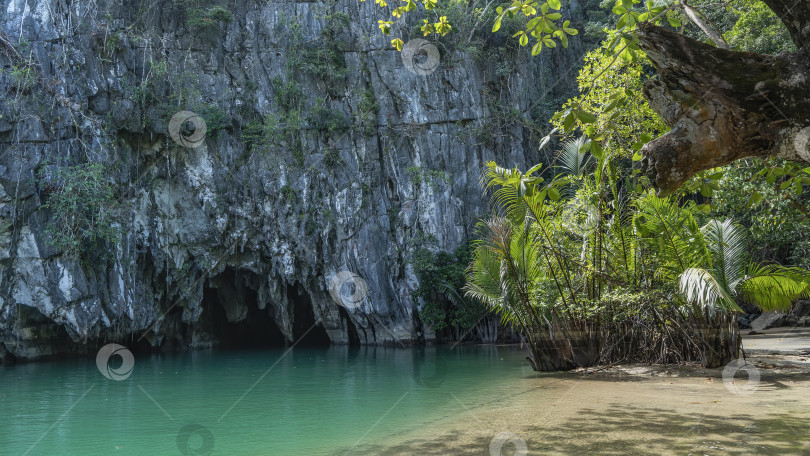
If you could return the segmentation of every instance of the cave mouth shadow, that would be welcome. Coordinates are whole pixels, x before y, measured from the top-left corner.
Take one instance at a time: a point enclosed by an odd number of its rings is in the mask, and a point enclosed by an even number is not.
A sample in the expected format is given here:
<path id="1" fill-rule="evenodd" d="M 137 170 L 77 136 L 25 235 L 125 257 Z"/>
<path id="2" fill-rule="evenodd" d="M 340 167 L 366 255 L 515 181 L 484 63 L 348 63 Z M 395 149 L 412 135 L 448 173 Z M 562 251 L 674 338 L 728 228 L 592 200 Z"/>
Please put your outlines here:
<path id="1" fill-rule="evenodd" d="M 296 347 L 328 348 L 331 344 L 331 340 L 323 325 L 316 322 L 314 314 L 313 305 L 310 296 L 297 281 L 294 285 L 287 287 L 287 297 L 288 305 L 292 306 L 293 324 L 293 334 Z"/>
<path id="2" fill-rule="evenodd" d="M 286 338 L 272 316 L 269 308 L 260 309 L 257 290 L 253 287 L 256 277 L 253 273 L 228 268 L 221 274 L 206 281 L 203 291 L 202 307 L 205 323 L 216 346 L 222 348 L 240 349 L 249 348 L 277 348 L 286 346 Z"/>
<path id="3" fill-rule="evenodd" d="M 203 311 L 202 322 L 216 347 L 230 349 L 280 348 L 289 346 L 291 342 L 287 338 L 274 318 L 270 306 L 260 308 L 259 290 L 262 277 L 250 271 L 228 268 L 220 274 L 208 280 L 203 289 L 202 307 Z M 297 282 L 286 287 L 287 302 L 292 320 L 293 343 L 298 347 L 330 347 L 331 341 L 322 324 L 316 322 L 311 299 L 303 287 Z"/>

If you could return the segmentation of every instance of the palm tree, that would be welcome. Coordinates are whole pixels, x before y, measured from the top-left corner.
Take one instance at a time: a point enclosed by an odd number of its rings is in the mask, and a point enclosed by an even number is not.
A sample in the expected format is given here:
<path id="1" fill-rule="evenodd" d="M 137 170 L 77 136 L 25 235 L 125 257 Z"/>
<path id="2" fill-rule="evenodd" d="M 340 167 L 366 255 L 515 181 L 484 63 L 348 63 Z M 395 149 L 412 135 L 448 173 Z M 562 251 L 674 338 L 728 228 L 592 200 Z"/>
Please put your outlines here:
<path id="1" fill-rule="evenodd" d="M 531 364 L 535 370 L 556 370 L 616 361 L 673 362 L 698 359 L 707 367 L 721 366 L 739 355 L 740 342 L 735 313 L 740 310 L 739 302 L 745 300 L 765 309 L 787 309 L 795 298 L 810 294 L 810 272 L 773 265 L 751 264 L 742 229 L 730 222 L 711 221 L 702 228 L 696 220 L 695 203 L 680 203 L 672 198 L 658 198 L 651 192 L 636 194 L 604 154 L 595 161 L 592 173 L 581 173 L 580 145 L 565 146 L 554 169 L 565 171 L 549 181 L 533 174 L 540 169 L 539 165 L 524 173 L 488 163 L 482 180 L 497 209 L 496 215 L 480 223 L 479 235 L 464 289 L 466 296 L 486 304 L 500 315 L 503 322 L 517 327 L 528 342 Z"/>
<path id="2" fill-rule="evenodd" d="M 557 302 L 564 309 L 576 308 L 579 304 L 581 283 L 580 266 L 564 248 L 568 234 L 563 225 L 560 188 L 569 182 L 564 178 L 556 178 L 548 181 L 533 174 L 542 167 L 537 165 L 524 174 L 516 169 L 504 169 L 491 162 L 485 168 L 483 182 L 487 189 L 493 189 L 493 200 L 503 214 L 479 223 L 480 239 L 477 243 L 465 288 L 466 295 L 486 304 L 500 315 L 504 324 L 511 324 L 521 329 L 531 350 L 529 360 L 535 370 L 552 370 L 567 369 L 596 362 L 599 348 L 593 343 L 593 335 L 565 310 L 558 310 Z M 575 351 L 571 339 L 583 342 L 589 349 Z"/>
<path id="3" fill-rule="evenodd" d="M 662 199 L 651 195 L 638 201 L 637 225 L 651 244 L 659 262 L 657 274 L 663 280 L 676 282 L 688 305 L 683 310 L 684 317 L 689 321 L 693 334 L 692 339 L 698 347 L 704 366 L 711 367 L 721 366 L 738 356 L 741 342 L 736 323 L 736 313 L 742 310 L 738 304 L 744 300 L 764 310 L 788 310 L 794 300 L 810 293 L 810 271 L 776 265 L 763 265 L 752 263 L 744 230 L 731 220 L 712 220 L 702 227 L 698 226 L 691 212 L 676 204 L 670 198 Z"/>
<path id="4" fill-rule="evenodd" d="M 763 310 L 773 310 L 784 311 L 789 309 L 796 298 L 810 296 L 810 271 L 772 264 L 762 265 L 751 262 L 747 241 L 744 230 L 730 220 L 721 221 L 712 220 L 700 229 L 707 243 L 708 253 L 703 265 L 685 268 L 679 278 L 679 288 L 689 302 L 701 306 L 713 308 L 720 308 L 734 312 L 741 311 L 739 302 L 744 301 L 755 305 Z"/>

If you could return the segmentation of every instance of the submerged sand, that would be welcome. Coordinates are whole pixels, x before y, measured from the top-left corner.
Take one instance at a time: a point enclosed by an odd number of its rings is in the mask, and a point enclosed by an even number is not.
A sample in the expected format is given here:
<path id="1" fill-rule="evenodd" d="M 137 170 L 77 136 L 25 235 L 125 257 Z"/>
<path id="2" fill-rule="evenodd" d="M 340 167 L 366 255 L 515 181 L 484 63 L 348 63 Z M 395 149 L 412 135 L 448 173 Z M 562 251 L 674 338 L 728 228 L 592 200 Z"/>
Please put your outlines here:
<path id="1" fill-rule="evenodd" d="M 457 413 L 382 442 L 358 445 L 350 454 L 401 455 L 666 455 L 810 455 L 810 344 L 806 351 L 792 342 L 781 344 L 776 340 L 810 336 L 810 330 L 792 330 L 787 333 L 777 332 L 745 339 L 749 364 L 745 372 L 723 379 L 723 369 L 707 369 L 696 366 L 661 366 L 629 365 L 551 374 L 528 374 L 507 384 L 500 396 L 481 404 L 459 404 Z"/>

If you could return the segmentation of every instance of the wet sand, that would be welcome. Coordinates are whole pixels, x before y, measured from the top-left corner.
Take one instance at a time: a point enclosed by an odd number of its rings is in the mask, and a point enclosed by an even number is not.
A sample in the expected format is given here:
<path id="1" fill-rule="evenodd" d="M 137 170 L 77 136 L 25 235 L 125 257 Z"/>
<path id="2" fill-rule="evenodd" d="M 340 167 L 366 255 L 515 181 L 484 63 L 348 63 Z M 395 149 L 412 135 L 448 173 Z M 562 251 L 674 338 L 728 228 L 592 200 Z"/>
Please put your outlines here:
<path id="1" fill-rule="evenodd" d="M 727 371 L 725 383 L 722 369 L 706 369 L 696 366 L 658 366 L 632 365 L 583 370 L 568 373 L 536 374 L 527 369 L 522 377 L 508 383 L 502 394 L 485 403 L 464 404 L 450 394 L 447 400 L 457 402 L 458 410 L 453 415 L 428 423 L 418 430 L 394 436 L 388 441 L 359 445 L 350 453 L 364 455 L 652 455 L 810 455 L 810 358 L 802 347 L 777 350 L 757 338 L 758 350 L 747 346 L 751 379 L 747 379 L 747 372 Z M 792 331 L 793 337 L 810 335 L 810 330 Z"/>

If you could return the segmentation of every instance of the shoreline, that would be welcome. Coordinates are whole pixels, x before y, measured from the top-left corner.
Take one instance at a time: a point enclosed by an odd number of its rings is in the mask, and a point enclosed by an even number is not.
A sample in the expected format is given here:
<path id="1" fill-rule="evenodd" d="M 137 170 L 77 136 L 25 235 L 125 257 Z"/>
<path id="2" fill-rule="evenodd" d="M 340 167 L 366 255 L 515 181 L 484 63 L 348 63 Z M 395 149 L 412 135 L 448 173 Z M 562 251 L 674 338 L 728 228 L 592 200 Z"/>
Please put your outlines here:
<path id="1" fill-rule="evenodd" d="M 393 456 L 432 455 L 561 455 L 584 454 L 635 455 L 687 454 L 702 455 L 749 454 L 810 455 L 810 347 L 798 349 L 785 342 L 785 328 L 776 328 L 758 338 L 744 336 L 743 343 L 761 347 L 748 349 L 744 373 L 727 371 L 724 379 L 724 368 L 704 368 L 698 365 L 657 365 L 629 364 L 596 367 L 564 372 L 535 373 L 514 379 L 504 391 L 504 396 L 482 404 L 460 404 L 456 414 L 428 423 L 419 429 L 392 436 L 386 442 L 360 444 L 351 453 L 361 455 L 384 454 Z M 810 329 L 791 330 L 795 337 L 810 337 Z M 526 452 L 514 452 L 525 444 Z"/>

